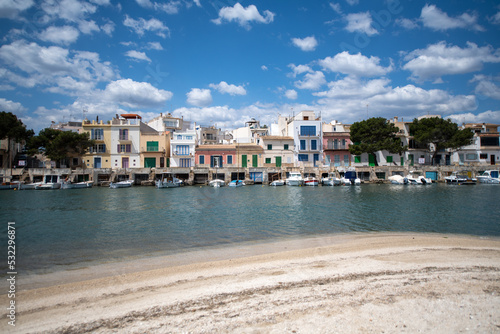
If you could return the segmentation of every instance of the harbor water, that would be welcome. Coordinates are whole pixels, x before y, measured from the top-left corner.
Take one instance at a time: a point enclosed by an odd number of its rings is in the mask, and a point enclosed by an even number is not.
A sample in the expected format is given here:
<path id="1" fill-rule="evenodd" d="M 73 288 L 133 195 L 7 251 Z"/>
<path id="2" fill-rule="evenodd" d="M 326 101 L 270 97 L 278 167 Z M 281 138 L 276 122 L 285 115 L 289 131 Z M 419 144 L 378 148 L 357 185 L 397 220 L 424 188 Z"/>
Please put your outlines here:
<path id="1" fill-rule="evenodd" d="M 256 185 L 237 188 L 216 188 L 195 186 L 170 189 L 157 189 L 153 187 L 137 187 L 118 189 L 95 187 L 90 189 L 34 191 L 1 191 L 0 195 L 2 228 L 0 232 L 3 249 L 7 250 L 7 222 L 16 222 L 16 256 L 17 268 L 27 274 L 47 273 L 74 269 L 95 264 L 176 254 L 183 252 L 248 243 L 255 243 L 357 232 L 413 232 L 459 234 L 500 237 L 500 185 L 455 186 L 442 184 L 422 186 L 408 186 L 368 184 L 354 187 L 275 187 Z M 1 273 L 7 272 L 6 260 L 0 266 Z"/>

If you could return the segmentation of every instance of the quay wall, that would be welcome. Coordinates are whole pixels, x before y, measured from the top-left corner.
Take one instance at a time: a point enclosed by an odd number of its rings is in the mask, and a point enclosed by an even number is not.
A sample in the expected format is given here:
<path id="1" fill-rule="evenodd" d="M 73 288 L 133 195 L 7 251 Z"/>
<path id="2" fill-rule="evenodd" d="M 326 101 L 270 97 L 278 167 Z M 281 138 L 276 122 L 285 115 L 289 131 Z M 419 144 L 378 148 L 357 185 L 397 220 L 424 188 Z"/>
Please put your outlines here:
<path id="1" fill-rule="evenodd" d="M 217 178 L 222 179 L 227 183 L 236 179 L 244 179 L 248 184 L 257 183 L 266 184 L 276 179 L 285 179 L 287 174 L 292 171 L 299 171 L 304 176 L 313 175 L 319 179 L 334 171 L 338 178 L 345 172 L 346 168 L 324 167 L 273 167 L 239 168 L 235 167 L 221 168 L 196 167 L 186 168 L 179 167 L 161 168 L 132 168 L 122 169 L 100 168 L 96 169 L 92 168 L 80 169 L 59 168 L 47 169 L 43 168 L 5 169 L 0 169 L 0 177 L 4 176 L 23 181 L 27 183 L 40 181 L 45 174 L 57 174 L 66 177 L 71 180 L 75 180 L 83 175 L 90 180 L 94 181 L 96 185 L 107 185 L 111 182 L 127 179 L 133 179 L 137 185 L 154 185 L 154 180 L 159 179 L 164 175 L 169 176 L 173 175 L 185 181 L 188 185 L 201 184 L 206 184 L 211 180 Z M 443 182 L 445 177 L 456 171 L 474 178 L 486 170 L 499 169 L 498 167 L 490 165 L 460 166 L 444 166 L 417 165 L 413 166 L 375 166 L 349 167 L 349 170 L 355 170 L 362 182 L 371 183 L 383 183 L 388 182 L 388 177 L 397 174 L 405 176 L 411 172 L 426 176 L 431 174 L 436 182 Z"/>

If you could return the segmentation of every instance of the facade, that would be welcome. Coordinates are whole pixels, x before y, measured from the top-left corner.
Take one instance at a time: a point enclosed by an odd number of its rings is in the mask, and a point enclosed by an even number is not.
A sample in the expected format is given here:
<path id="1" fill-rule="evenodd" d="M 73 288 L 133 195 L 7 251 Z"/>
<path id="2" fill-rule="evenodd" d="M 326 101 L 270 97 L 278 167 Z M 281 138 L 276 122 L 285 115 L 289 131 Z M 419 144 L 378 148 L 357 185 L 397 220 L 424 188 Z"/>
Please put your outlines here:
<path id="1" fill-rule="evenodd" d="M 264 167 L 294 167 L 294 141 L 292 137 L 282 136 L 261 136 L 260 139 L 260 145 L 264 150 L 263 157 L 264 163 Z"/>
<path id="2" fill-rule="evenodd" d="M 217 145 L 209 144 L 207 145 L 200 145 L 196 147 L 195 154 L 196 167 L 222 168 L 229 167 L 236 167 L 236 145 Z"/>
<path id="3" fill-rule="evenodd" d="M 169 132 L 158 132 L 151 128 L 145 128 L 141 130 L 140 139 L 141 147 L 140 151 L 141 167 L 148 168 L 163 168 L 167 166 L 167 160 L 170 155 L 170 136 Z"/>
<path id="4" fill-rule="evenodd" d="M 500 125 L 496 124 L 478 123 L 469 123 L 464 125 L 464 129 L 469 129 L 474 132 L 473 143 L 470 145 L 463 147 L 456 151 L 451 153 L 452 158 L 451 159 L 453 164 L 458 165 L 494 165 L 500 162 L 500 145 L 499 141 L 500 135 L 498 128 Z"/>
<path id="5" fill-rule="evenodd" d="M 323 161 L 323 140 L 322 123 L 321 119 L 316 117 L 314 111 L 303 111 L 291 118 L 287 122 L 287 135 L 292 137 L 294 141 L 294 165 L 301 167 L 318 167 Z"/>
<path id="6" fill-rule="evenodd" d="M 111 168 L 111 122 L 104 123 L 102 120 L 99 122 L 85 119 L 82 123 L 82 132 L 88 132 L 91 139 L 95 141 L 94 145 L 83 157 L 86 168 Z"/>
<path id="7" fill-rule="evenodd" d="M 236 155 L 234 163 L 235 167 L 246 168 L 256 168 L 263 167 L 263 158 L 264 150 L 261 146 L 254 144 L 236 144 Z"/>
<path id="8" fill-rule="evenodd" d="M 195 149 L 197 141 L 197 137 L 196 130 L 192 129 L 181 131 L 181 130 L 173 132 L 170 142 L 170 150 L 171 156 L 167 167 L 182 167 L 187 168 L 195 166 Z"/>
<path id="9" fill-rule="evenodd" d="M 347 127 L 337 121 L 333 121 L 328 124 L 323 124 L 323 139 L 324 165 L 332 167 L 349 167 L 351 163 L 351 155 L 349 151 L 349 145 L 351 144 L 349 131 Z"/>
<path id="10" fill-rule="evenodd" d="M 82 130 L 82 122 L 73 121 L 54 123 L 56 122 L 52 121 L 50 128 L 53 129 L 64 131 L 70 131 L 78 133 Z"/>
<path id="11" fill-rule="evenodd" d="M 269 128 L 263 128 L 260 126 L 260 122 L 252 118 L 252 120 L 245 123 L 245 127 L 239 128 L 232 131 L 233 139 L 234 143 L 255 143 L 259 144 L 259 138 L 269 133 Z"/>
<path id="12" fill-rule="evenodd" d="M 140 150 L 140 138 L 141 116 L 134 114 L 122 114 L 120 118 L 113 118 L 111 121 L 111 168 L 137 168 L 141 167 Z"/>
<path id="13" fill-rule="evenodd" d="M 181 130 L 185 129 L 184 126 L 184 122 L 182 118 L 178 118 L 174 117 L 169 113 L 165 114 L 161 113 L 160 116 L 154 118 L 146 123 L 149 126 L 159 132 L 165 132 L 167 131 L 171 133 Z"/>
<path id="14" fill-rule="evenodd" d="M 218 129 L 214 126 L 209 126 L 207 127 L 199 125 L 195 127 L 197 135 L 197 139 L 198 139 L 197 145 L 207 145 L 222 144 L 224 140 L 223 133 L 222 135 L 221 129 Z"/>

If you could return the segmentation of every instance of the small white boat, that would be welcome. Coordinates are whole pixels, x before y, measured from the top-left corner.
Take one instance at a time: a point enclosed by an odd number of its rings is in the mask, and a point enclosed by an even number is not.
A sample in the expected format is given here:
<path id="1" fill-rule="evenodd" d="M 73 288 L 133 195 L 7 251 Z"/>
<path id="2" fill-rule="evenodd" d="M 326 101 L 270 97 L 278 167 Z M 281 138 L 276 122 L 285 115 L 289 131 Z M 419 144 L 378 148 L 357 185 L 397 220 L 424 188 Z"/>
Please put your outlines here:
<path id="1" fill-rule="evenodd" d="M 24 183 L 20 185 L 20 189 L 23 190 L 35 190 L 37 186 L 38 186 L 42 184 L 42 182 L 37 182 L 33 183 Z"/>
<path id="2" fill-rule="evenodd" d="M 91 188 L 93 185 L 93 181 L 88 181 L 78 182 L 74 183 L 69 181 L 62 182 L 61 189 L 80 189 Z"/>
<path id="3" fill-rule="evenodd" d="M 451 175 L 444 178 L 446 183 L 448 184 L 467 185 L 475 185 L 477 180 L 473 179 L 471 179 L 466 175 L 461 175 L 457 173 L 459 172 L 454 171 Z"/>
<path id="4" fill-rule="evenodd" d="M 289 176 L 286 181 L 287 185 L 292 186 L 301 186 L 304 184 L 304 180 L 300 172 L 290 172 Z"/>
<path id="5" fill-rule="evenodd" d="M 217 188 L 225 186 L 225 184 L 224 180 L 218 179 L 214 179 L 209 182 L 209 186 Z"/>
<path id="6" fill-rule="evenodd" d="M 393 175 L 388 178 L 388 179 L 392 184 L 405 185 L 409 183 L 407 178 L 400 175 Z"/>
<path id="7" fill-rule="evenodd" d="M 126 181 L 112 182 L 109 185 L 109 187 L 113 189 L 120 188 L 127 188 L 132 186 L 134 182 L 133 180 L 124 180 Z"/>
<path id="8" fill-rule="evenodd" d="M 432 180 L 429 178 L 425 178 L 424 176 L 416 174 L 415 172 L 410 172 L 406 177 L 408 181 L 409 184 L 414 185 L 421 185 L 432 184 Z"/>
<path id="9" fill-rule="evenodd" d="M 35 186 L 35 190 L 45 190 L 60 189 L 62 184 L 61 180 L 59 175 L 45 175 L 44 178 L 43 182 Z"/>
<path id="10" fill-rule="evenodd" d="M 330 172 L 327 177 L 321 179 L 322 185 L 329 186 L 336 186 L 341 185 L 341 179 L 337 178 L 335 173 L 331 172 Z"/>
<path id="11" fill-rule="evenodd" d="M 229 183 L 229 187 L 240 187 L 245 185 L 245 183 L 241 180 L 234 180 Z"/>
<path id="12" fill-rule="evenodd" d="M 309 176 L 304 179 L 304 184 L 307 186 L 318 186 L 319 182 L 318 181 L 315 177 L 311 176 Z"/>
<path id="13" fill-rule="evenodd" d="M 12 181 L 10 176 L 5 176 L 1 177 L 0 175 L 0 179 L 8 179 L 6 180 L 2 180 L 4 181 L 0 183 L 0 190 L 19 189 L 20 189 L 21 183 L 20 181 Z M 11 181 L 8 181 L 9 180 Z"/>
<path id="14" fill-rule="evenodd" d="M 477 176 L 477 180 L 481 183 L 494 184 L 500 184 L 499 171 L 497 170 L 486 170 L 488 171 L 484 171 L 481 175 Z"/>
<path id="15" fill-rule="evenodd" d="M 270 186 L 282 186 L 286 183 L 285 182 L 284 180 L 274 180 L 276 181 L 272 181 L 270 184 Z"/>
<path id="16" fill-rule="evenodd" d="M 160 189 L 161 188 L 172 188 L 179 187 L 184 185 L 183 181 L 175 177 L 171 177 L 155 181 L 155 186 Z"/>
<path id="17" fill-rule="evenodd" d="M 361 180 L 360 179 L 356 177 L 356 172 L 353 170 L 348 170 L 348 172 L 347 170 L 342 178 L 341 176 L 341 184 L 344 185 L 356 185 L 356 186 L 361 184 Z"/>

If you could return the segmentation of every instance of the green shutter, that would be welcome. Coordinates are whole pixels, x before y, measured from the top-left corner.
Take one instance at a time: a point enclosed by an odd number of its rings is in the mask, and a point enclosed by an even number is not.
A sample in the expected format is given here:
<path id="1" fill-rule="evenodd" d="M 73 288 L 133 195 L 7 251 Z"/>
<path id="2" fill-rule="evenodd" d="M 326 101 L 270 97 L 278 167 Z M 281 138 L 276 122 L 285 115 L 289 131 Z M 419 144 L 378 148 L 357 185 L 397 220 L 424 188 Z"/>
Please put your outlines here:
<path id="1" fill-rule="evenodd" d="M 258 167 L 258 155 L 253 155 L 252 158 L 252 166 L 254 167 Z"/>
<path id="2" fill-rule="evenodd" d="M 276 167 L 281 167 L 282 165 L 282 158 L 278 156 L 276 158 L 275 156 L 276 162 Z"/>
<path id="3" fill-rule="evenodd" d="M 355 163 L 361 163 L 361 156 L 355 156 Z"/>
<path id="4" fill-rule="evenodd" d="M 144 161 L 144 168 L 155 168 L 156 166 L 156 158 L 152 157 L 154 158 L 145 158 Z"/>
<path id="5" fill-rule="evenodd" d="M 270 164 L 271 162 L 271 158 L 266 158 L 265 161 L 266 164 Z"/>
<path id="6" fill-rule="evenodd" d="M 272 150 L 272 144 L 268 144 L 267 147 L 268 150 Z"/>
<path id="7" fill-rule="evenodd" d="M 242 155 L 241 158 L 242 156 L 241 166 L 244 168 L 248 167 L 247 166 L 247 155 Z"/>
<path id="8" fill-rule="evenodd" d="M 373 154 L 369 154 L 369 166 L 375 166 L 375 156 Z"/>
<path id="9" fill-rule="evenodd" d="M 289 144 L 284 144 L 284 150 L 288 150 L 289 148 Z"/>
<path id="10" fill-rule="evenodd" d="M 393 161 L 393 157 L 391 156 L 387 156 L 386 159 L 387 164 L 388 163 L 392 163 Z"/>
<path id="11" fill-rule="evenodd" d="M 409 154 L 408 159 L 409 157 L 409 165 L 412 166 L 414 165 L 414 156 L 413 154 Z"/>
<path id="12" fill-rule="evenodd" d="M 401 160 L 401 166 L 404 166 L 404 157 L 402 156 L 400 160 Z"/>

